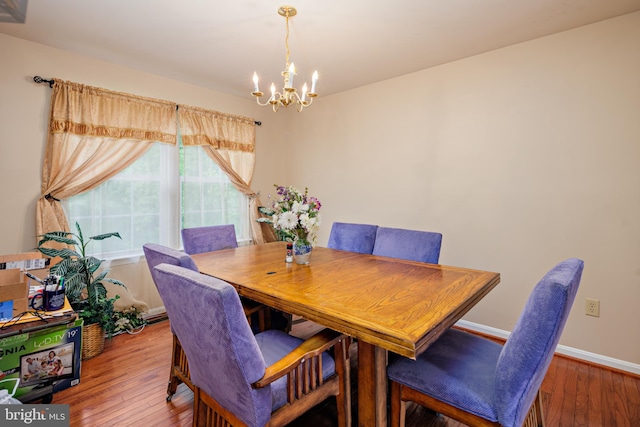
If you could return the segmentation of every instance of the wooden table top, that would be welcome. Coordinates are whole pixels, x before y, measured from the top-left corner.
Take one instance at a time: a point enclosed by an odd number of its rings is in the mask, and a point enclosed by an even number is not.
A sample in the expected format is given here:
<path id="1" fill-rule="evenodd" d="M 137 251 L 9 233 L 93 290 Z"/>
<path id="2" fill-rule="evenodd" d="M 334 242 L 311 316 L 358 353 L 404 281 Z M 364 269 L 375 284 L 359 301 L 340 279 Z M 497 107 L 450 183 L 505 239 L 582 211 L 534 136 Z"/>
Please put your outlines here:
<path id="1" fill-rule="evenodd" d="M 421 263 L 318 247 L 314 248 L 309 266 L 284 262 L 286 249 L 284 241 L 250 246 L 201 254 L 191 255 L 202 273 L 216 277 L 233 284 L 241 295 L 283 311 L 296 315 L 410 358 L 415 358 L 499 283 L 501 276 L 497 273 L 447 266 Z"/>

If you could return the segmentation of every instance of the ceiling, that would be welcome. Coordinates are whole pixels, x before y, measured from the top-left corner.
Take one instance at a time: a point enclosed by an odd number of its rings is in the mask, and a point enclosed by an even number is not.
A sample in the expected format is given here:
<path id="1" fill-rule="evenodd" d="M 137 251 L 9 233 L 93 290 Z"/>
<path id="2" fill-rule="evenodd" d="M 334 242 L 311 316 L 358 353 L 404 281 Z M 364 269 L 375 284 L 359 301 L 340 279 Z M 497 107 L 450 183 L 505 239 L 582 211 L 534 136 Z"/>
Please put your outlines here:
<path id="1" fill-rule="evenodd" d="M 248 96 L 252 89 L 251 77 L 255 70 L 261 77 L 261 89 L 265 93 L 273 80 L 279 88 L 282 84 L 281 72 L 285 67 L 285 19 L 277 13 L 278 7 L 289 4 L 297 8 L 298 14 L 290 20 L 290 39 L 291 61 L 296 64 L 295 86 L 300 87 L 316 68 L 320 75 L 317 90 L 320 96 L 337 93 L 510 45 L 640 10 L 640 0 L 292 0 L 28 0 L 25 23 L 0 21 L 1 33 L 235 95 Z M 25 0 L 0 0 L 0 12 L 17 3 Z M 66 76 L 49 76 L 46 70 L 37 70 L 45 78 Z"/>

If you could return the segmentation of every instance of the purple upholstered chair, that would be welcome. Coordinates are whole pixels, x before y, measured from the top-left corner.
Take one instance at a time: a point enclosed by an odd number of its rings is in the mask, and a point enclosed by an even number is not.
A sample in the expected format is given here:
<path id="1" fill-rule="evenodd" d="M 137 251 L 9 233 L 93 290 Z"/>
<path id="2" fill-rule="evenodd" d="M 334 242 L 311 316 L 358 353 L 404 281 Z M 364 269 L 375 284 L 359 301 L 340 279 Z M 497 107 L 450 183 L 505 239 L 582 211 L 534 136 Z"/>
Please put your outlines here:
<path id="1" fill-rule="evenodd" d="M 162 263 L 180 266 L 198 272 L 198 269 L 194 262 L 189 255 L 172 248 L 157 244 L 148 243 L 143 246 L 146 260 L 156 287 L 158 282 L 154 267 Z M 166 400 L 170 401 L 172 397 L 175 393 L 180 382 L 184 382 L 192 391 L 194 387 L 189 377 L 189 371 L 188 362 L 180 343 L 174 332 L 172 326 L 173 339 L 172 360 Z"/>
<path id="2" fill-rule="evenodd" d="M 219 250 L 238 247 L 234 224 L 221 225 L 187 228 L 181 229 L 181 234 L 185 253 L 192 255 L 202 253 L 211 252 Z"/>
<path id="3" fill-rule="evenodd" d="M 191 255 L 238 247 L 234 224 L 226 224 L 224 225 L 219 225 L 188 228 L 182 228 L 181 233 L 185 253 Z M 243 306 L 250 322 L 252 317 L 258 317 L 258 331 L 263 331 L 271 327 L 271 309 L 250 299 L 242 298 Z"/>
<path id="4" fill-rule="evenodd" d="M 330 234 L 327 247 L 336 249 L 367 254 L 371 254 L 373 250 L 376 236 L 377 225 L 362 224 L 334 222 Z"/>
<path id="5" fill-rule="evenodd" d="M 583 260 L 569 259 L 560 263 L 547 273 L 534 288 L 516 325 L 504 345 L 499 344 L 482 337 L 455 329 L 448 330 L 415 361 L 397 356 L 389 364 L 387 371 L 391 386 L 391 426 L 399 426 L 404 424 L 405 401 L 413 401 L 471 426 L 490 425 L 513 427 L 528 426 L 543 426 L 542 411 L 539 389 L 551 361 L 577 292 L 584 265 Z"/>
<path id="6" fill-rule="evenodd" d="M 155 273 L 154 267 L 162 263 L 181 266 L 197 272 L 199 271 L 193 260 L 189 255 L 175 249 L 158 244 L 148 243 L 143 246 L 145 257 L 151 273 L 153 280 L 157 288 L 157 279 Z M 174 332 L 173 339 L 172 360 L 169 381 L 167 389 L 167 401 L 170 401 L 177 390 L 178 385 L 182 382 L 192 390 L 194 389 L 189 376 L 189 369 L 188 362 L 180 343 Z M 248 301 L 244 306 L 246 318 L 250 321 L 253 314 L 258 311 L 260 319 L 259 326 L 260 330 L 264 330 L 266 321 L 263 313 L 262 306 L 252 301 Z"/>
<path id="7" fill-rule="evenodd" d="M 376 234 L 372 255 L 377 255 L 427 263 L 438 264 L 442 238 L 441 233 L 383 227 L 378 227 Z"/>
<path id="8" fill-rule="evenodd" d="M 178 266 L 164 264 L 155 267 L 158 289 L 177 335 L 190 362 L 191 378 L 195 386 L 194 401 L 194 425 L 212 425 L 281 426 L 288 423 L 313 406 L 331 396 L 337 398 L 338 424 L 345 427 L 350 416 L 346 335 L 325 329 L 306 341 L 277 330 L 264 331 L 254 336 L 245 318 L 238 294 L 232 286 L 225 282 Z M 335 350 L 335 360 L 326 351 L 332 346 Z"/>

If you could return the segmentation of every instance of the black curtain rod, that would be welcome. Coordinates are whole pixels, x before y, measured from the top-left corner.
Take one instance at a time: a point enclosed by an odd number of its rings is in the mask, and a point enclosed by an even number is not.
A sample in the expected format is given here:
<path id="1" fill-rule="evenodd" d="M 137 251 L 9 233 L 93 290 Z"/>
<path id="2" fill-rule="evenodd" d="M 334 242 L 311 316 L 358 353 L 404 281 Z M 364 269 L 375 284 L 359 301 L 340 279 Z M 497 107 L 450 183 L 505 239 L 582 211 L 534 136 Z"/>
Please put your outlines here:
<path id="1" fill-rule="evenodd" d="M 55 82 L 53 79 L 49 80 L 43 79 L 42 77 L 38 76 L 34 76 L 33 78 L 34 82 L 41 84 L 44 83 L 48 83 L 51 89 L 52 88 L 53 88 Z"/>
<path id="2" fill-rule="evenodd" d="M 55 82 L 53 79 L 49 80 L 44 79 L 40 76 L 34 76 L 33 78 L 34 82 L 38 83 L 39 84 L 48 83 L 50 88 L 53 88 Z M 263 122 L 259 121 L 254 121 L 254 122 L 257 126 L 261 126 Z M 177 111 L 178 107 L 176 104 L 176 109 Z"/>

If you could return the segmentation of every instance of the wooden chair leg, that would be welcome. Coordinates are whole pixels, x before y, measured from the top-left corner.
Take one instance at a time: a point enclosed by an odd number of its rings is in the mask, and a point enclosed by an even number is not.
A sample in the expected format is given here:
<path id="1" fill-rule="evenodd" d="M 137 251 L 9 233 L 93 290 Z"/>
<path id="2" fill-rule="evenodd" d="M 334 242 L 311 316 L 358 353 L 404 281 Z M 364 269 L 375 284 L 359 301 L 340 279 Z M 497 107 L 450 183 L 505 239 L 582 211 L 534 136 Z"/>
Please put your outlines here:
<path id="1" fill-rule="evenodd" d="M 406 402 L 402 401 L 401 396 L 401 385 L 394 381 L 390 381 L 391 385 L 390 402 L 391 409 L 390 418 L 390 427 L 405 427 L 406 406 Z"/>
<path id="2" fill-rule="evenodd" d="M 169 383 L 168 382 L 166 402 L 171 401 L 172 397 L 176 392 L 179 384 L 183 383 L 193 391 L 194 387 L 190 380 L 190 375 L 187 357 L 186 356 L 178 339 L 174 333 L 173 338 L 172 358 L 171 365 Z"/>
<path id="3" fill-rule="evenodd" d="M 176 393 L 178 385 L 181 383 L 180 379 L 176 376 L 174 375 L 173 366 L 171 367 L 170 378 L 167 388 L 167 392 L 166 401 L 170 402 L 174 394 Z"/>
<path id="4" fill-rule="evenodd" d="M 349 347 L 351 341 L 349 337 L 346 337 L 334 347 L 334 356 L 336 372 L 340 377 L 342 381 L 342 386 L 336 399 L 338 422 L 338 427 L 351 427 L 351 400 L 350 377 Z"/>
<path id="5" fill-rule="evenodd" d="M 201 420 L 203 410 L 200 397 L 200 393 L 201 393 L 199 388 L 194 389 L 193 405 L 192 426 L 195 427 L 202 426 L 206 423 Z"/>
<path id="6" fill-rule="evenodd" d="M 180 353 L 182 352 L 181 347 L 177 338 L 174 333 L 173 335 L 172 352 L 171 361 L 169 381 L 167 387 L 167 395 L 166 400 L 167 402 L 171 401 L 172 397 L 176 392 L 178 386 L 181 382 L 180 378 L 175 374 L 175 368 L 177 361 L 180 357 Z"/>

